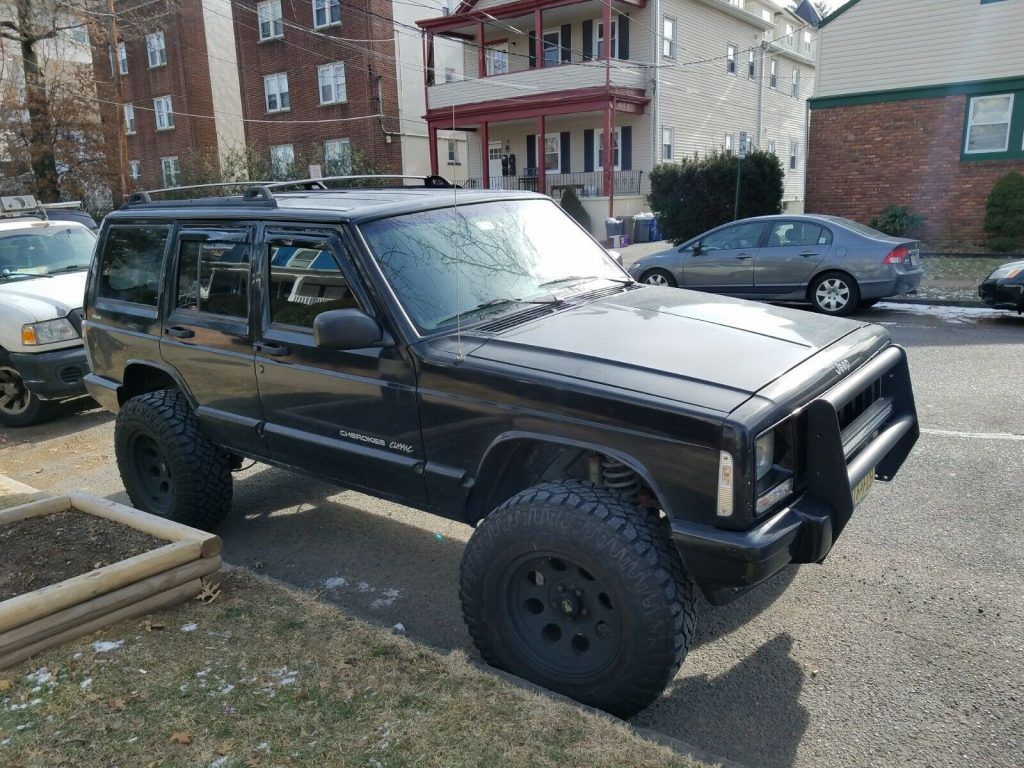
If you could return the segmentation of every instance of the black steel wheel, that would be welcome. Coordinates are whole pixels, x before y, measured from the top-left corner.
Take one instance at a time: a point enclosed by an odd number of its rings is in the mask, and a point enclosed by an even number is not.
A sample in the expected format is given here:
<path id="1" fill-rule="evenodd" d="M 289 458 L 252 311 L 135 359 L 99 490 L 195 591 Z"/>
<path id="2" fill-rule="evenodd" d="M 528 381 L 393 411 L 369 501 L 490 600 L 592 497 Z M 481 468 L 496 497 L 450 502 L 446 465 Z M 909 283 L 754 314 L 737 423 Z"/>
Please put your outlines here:
<path id="1" fill-rule="evenodd" d="M 675 547 L 660 521 L 612 492 L 589 483 L 564 481 L 539 485 L 514 496 L 481 522 L 466 548 L 461 567 L 460 588 L 464 617 L 475 644 L 488 663 L 585 703 L 628 718 L 652 702 L 676 673 L 692 638 L 695 618 L 693 587 Z"/>
<path id="2" fill-rule="evenodd" d="M 172 390 L 163 390 L 132 397 L 120 409 L 115 426 L 115 449 L 120 475 L 133 505 L 142 510 L 198 528 L 212 529 L 230 512 L 232 492 L 230 455 L 210 441 L 203 431 L 194 412 L 183 394 Z"/>

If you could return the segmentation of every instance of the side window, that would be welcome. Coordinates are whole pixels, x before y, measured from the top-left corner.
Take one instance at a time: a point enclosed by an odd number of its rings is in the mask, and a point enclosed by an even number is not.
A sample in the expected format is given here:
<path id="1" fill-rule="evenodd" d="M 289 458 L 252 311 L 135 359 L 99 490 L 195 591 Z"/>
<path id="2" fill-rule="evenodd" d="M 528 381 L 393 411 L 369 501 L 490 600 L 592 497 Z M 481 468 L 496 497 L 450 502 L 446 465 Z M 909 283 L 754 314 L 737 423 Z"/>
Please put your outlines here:
<path id="1" fill-rule="evenodd" d="M 832 244 L 832 235 L 831 231 L 819 225 L 808 222 L 796 222 L 788 221 L 774 225 L 766 245 L 768 247 L 806 246 L 827 245 Z"/>
<path id="2" fill-rule="evenodd" d="M 139 227 L 135 226 L 112 226 L 108 232 L 100 259 L 98 289 L 98 297 L 157 307 L 161 268 L 170 227 L 166 226 Z"/>
<path id="3" fill-rule="evenodd" d="M 271 323 L 312 329 L 315 317 L 324 311 L 347 308 L 362 309 L 345 276 L 332 247 L 324 242 L 272 239 L 268 241 L 269 255 L 269 306 Z"/>
<path id="4" fill-rule="evenodd" d="M 757 247 L 764 225 L 760 223 L 747 223 L 726 228 L 707 236 L 702 242 L 702 250 L 709 251 L 730 249 L 753 248 Z"/>
<path id="5" fill-rule="evenodd" d="M 248 319 L 248 288 L 250 281 L 250 246 L 239 239 L 189 239 L 186 234 L 181 241 L 179 252 L 176 308 L 215 314 L 235 318 Z"/>

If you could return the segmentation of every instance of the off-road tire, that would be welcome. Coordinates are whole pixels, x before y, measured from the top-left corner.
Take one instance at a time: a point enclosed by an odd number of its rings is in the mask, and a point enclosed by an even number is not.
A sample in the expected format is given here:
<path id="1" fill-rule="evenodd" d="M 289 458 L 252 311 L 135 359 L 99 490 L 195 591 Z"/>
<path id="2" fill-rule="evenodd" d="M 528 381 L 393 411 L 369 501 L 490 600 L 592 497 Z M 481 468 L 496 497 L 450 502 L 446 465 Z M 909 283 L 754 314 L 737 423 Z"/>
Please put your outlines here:
<path id="1" fill-rule="evenodd" d="M 692 641 L 695 625 L 694 588 L 679 555 L 660 520 L 612 492 L 587 482 L 563 481 L 537 485 L 510 498 L 481 522 L 466 547 L 460 568 L 460 594 L 464 618 L 475 645 L 489 664 L 617 716 L 630 717 L 654 701 L 677 672 Z M 538 661 L 537 650 L 523 634 L 522 622 L 534 626 L 531 618 L 512 619 L 522 563 L 549 553 L 561 562 L 585 572 L 593 581 L 583 581 L 582 608 L 607 598 L 606 590 L 622 619 L 605 667 L 576 675 L 570 667 L 553 669 L 554 662 Z M 543 605 L 552 622 L 576 620 L 557 613 L 558 595 L 552 603 Z M 578 634 L 570 639 L 560 634 L 553 647 L 567 641 L 575 652 Z M 568 652 L 564 646 L 552 651 L 553 657 Z M 539 612 L 538 623 L 550 619 Z M 550 589 L 563 587 L 552 579 Z M 546 626 L 541 634 L 550 643 Z M 529 597 L 524 604 L 542 602 Z M 599 640 L 593 649 L 602 653 Z"/>
<path id="2" fill-rule="evenodd" d="M 677 287 L 677 282 L 672 273 L 667 270 L 660 268 L 654 268 L 644 272 L 640 278 L 640 282 L 646 284 L 657 285 L 665 287 Z M 651 282 L 652 279 L 657 282 Z"/>
<path id="3" fill-rule="evenodd" d="M 186 397 L 177 390 L 161 390 L 132 397 L 120 408 L 115 427 L 115 452 L 121 477 L 133 505 L 142 510 L 207 531 L 216 527 L 230 511 L 232 496 L 230 455 L 212 443 L 204 433 Z M 140 442 L 158 452 L 156 463 L 162 466 L 171 497 L 159 502 L 141 475 L 147 468 L 157 473 L 161 470 L 138 460 Z"/>
<path id="4" fill-rule="evenodd" d="M 860 291 L 856 280 L 848 274 L 840 271 L 831 271 L 819 275 L 811 284 L 808 291 L 808 297 L 815 310 L 823 314 L 835 316 L 846 316 L 852 313 L 858 308 L 860 301 Z M 836 299 L 845 298 L 845 303 L 837 307 L 835 302 L 830 303 L 828 298 L 822 299 L 819 290 L 832 284 L 842 286 L 839 290 Z"/>
<path id="5" fill-rule="evenodd" d="M 20 373 L 11 365 L 6 355 L 0 353 L 0 397 L 4 397 L 5 389 L 8 385 L 17 390 L 17 401 L 0 407 L 0 425 L 7 427 L 18 428 L 30 426 L 51 418 L 55 411 L 53 402 L 44 400 L 24 386 Z"/>

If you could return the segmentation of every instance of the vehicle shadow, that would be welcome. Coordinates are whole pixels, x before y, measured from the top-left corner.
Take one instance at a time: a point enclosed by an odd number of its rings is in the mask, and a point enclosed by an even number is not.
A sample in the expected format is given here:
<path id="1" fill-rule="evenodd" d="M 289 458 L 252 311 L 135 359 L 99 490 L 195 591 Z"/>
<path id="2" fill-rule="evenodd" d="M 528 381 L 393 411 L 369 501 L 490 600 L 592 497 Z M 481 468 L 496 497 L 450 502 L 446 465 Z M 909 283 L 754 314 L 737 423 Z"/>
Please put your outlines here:
<path id="1" fill-rule="evenodd" d="M 689 674 L 686 665 L 664 694 L 649 708 L 632 720 L 637 726 L 657 729 L 717 755 L 759 768 L 786 768 L 794 764 L 798 747 L 809 724 L 809 711 L 798 702 L 805 678 L 801 667 L 792 656 L 794 640 L 788 633 L 782 633 L 769 640 L 721 675 Z"/>
<path id="2" fill-rule="evenodd" d="M 751 592 L 724 606 L 712 606 L 702 598 L 698 598 L 696 607 L 697 615 L 697 627 L 691 649 L 726 637 L 752 620 L 770 607 L 786 590 L 798 573 L 798 566 L 788 566 L 760 585 Z"/>

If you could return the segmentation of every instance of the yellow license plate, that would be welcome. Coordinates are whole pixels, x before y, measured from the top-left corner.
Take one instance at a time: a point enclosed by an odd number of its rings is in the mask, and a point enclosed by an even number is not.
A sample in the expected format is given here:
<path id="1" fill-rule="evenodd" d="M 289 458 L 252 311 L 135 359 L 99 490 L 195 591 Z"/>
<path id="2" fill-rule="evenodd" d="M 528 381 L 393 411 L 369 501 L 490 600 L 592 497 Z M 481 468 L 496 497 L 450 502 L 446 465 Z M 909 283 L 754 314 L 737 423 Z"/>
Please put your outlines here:
<path id="1" fill-rule="evenodd" d="M 866 476 L 853 488 L 852 495 L 853 505 L 858 506 L 873 486 L 875 471 L 873 467 Z"/>

